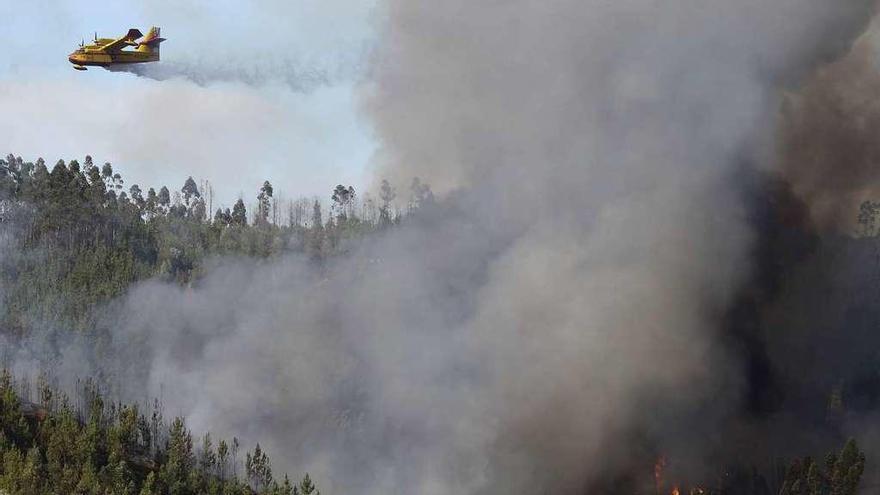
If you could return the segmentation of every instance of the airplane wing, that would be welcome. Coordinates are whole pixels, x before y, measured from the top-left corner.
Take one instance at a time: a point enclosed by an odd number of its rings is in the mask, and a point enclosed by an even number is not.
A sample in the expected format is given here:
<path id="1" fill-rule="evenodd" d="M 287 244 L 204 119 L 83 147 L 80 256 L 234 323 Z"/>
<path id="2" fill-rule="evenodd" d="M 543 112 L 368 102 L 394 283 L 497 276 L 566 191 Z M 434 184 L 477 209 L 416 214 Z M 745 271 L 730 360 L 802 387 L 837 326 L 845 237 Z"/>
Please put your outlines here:
<path id="1" fill-rule="evenodd" d="M 101 47 L 101 51 L 112 52 L 118 52 L 124 47 L 133 44 L 134 40 L 143 37 L 142 33 L 137 29 L 130 29 L 127 34 L 123 37 L 116 39 L 109 43 Z"/>

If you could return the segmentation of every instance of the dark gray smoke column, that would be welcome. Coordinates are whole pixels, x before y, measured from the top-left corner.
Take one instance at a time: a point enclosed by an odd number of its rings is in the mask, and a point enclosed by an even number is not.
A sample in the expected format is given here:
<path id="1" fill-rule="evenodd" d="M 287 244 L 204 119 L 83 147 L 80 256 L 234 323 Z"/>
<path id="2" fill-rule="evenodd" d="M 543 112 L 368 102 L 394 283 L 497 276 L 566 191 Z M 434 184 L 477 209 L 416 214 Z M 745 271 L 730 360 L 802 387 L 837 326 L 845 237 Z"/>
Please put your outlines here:
<path id="1" fill-rule="evenodd" d="M 151 357 L 151 371 L 136 383 L 164 384 L 170 410 L 188 415 L 194 428 L 246 433 L 246 440 L 260 439 L 283 469 L 310 469 L 331 493 L 390 494 L 577 493 L 632 454 L 621 438 L 653 415 L 642 407 L 661 398 L 668 411 L 683 410 L 712 396 L 719 410 L 736 403 L 738 392 L 730 375 L 736 369 L 714 339 L 720 316 L 747 275 L 752 238 L 735 173 L 743 163 L 768 155 L 780 84 L 796 81 L 809 67 L 838 53 L 869 17 L 869 2 L 829 0 L 666 1 L 544 0 L 418 2 L 389 0 L 365 101 L 383 146 L 377 159 L 394 178 L 423 177 L 445 196 L 439 205 L 316 276 L 297 258 L 264 267 L 223 263 L 192 294 L 152 283 L 131 293 L 129 329 L 136 357 Z"/>
<path id="2" fill-rule="evenodd" d="M 537 480 L 567 492 L 582 487 L 621 452 L 602 447 L 640 413 L 633 406 L 646 391 L 661 389 L 674 401 L 686 403 L 712 391 L 715 377 L 726 372 L 724 357 L 711 352 L 716 315 L 747 273 L 751 234 L 737 192 L 735 167 L 769 157 L 780 86 L 796 84 L 809 70 L 840 55 L 869 20 L 873 1 L 845 2 L 819 0 L 627 2 L 585 1 L 415 2 L 387 1 L 388 20 L 373 71 L 375 85 L 366 101 L 384 144 L 379 161 L 393 177 L 421 176 L 443 191 L 463 189 L 474 222 L 507 242 L 494 253 L 477 304 L 462 333 L 489 365 L 491 381 L 472 393 L 489 408 L 471 422 L 491 426 L 481 456 L 487 464 L 487 492 L 519 491 Z M 735 389 L 720 396 L 733 401 Z"/>

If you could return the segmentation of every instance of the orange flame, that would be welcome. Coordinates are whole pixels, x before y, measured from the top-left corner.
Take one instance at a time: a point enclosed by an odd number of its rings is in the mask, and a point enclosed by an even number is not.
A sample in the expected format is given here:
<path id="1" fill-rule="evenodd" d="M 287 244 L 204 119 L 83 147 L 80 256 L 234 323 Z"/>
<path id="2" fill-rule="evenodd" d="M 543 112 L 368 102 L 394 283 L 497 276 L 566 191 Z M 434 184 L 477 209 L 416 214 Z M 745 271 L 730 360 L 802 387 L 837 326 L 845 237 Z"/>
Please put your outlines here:
<path id="1" fill-rule="evenodd" d="M 656 491 L 657 495 L 661 495 L 663 492 L 663 471 L 666 465 L 666 461 L 665 457 L 661 456 L 657 460 L 654 467 L 654 474 Z"/>
<path id="2" fill-rule="evenodd" d="M 667 492 L 665 486 L 664 479 L 664 472 L 668 463 L 664 456 L 659 456 L 654 466 L 654 477 L 656 492 L 657 495 L 666 495 Z M 689 490 L 690 495 L 704 495 L 707 493 L 702 487 L 696 487 Z M 680 495 L 682 494 L 680 486 L 677 482 L 671 490 L 670 495 Z"/>

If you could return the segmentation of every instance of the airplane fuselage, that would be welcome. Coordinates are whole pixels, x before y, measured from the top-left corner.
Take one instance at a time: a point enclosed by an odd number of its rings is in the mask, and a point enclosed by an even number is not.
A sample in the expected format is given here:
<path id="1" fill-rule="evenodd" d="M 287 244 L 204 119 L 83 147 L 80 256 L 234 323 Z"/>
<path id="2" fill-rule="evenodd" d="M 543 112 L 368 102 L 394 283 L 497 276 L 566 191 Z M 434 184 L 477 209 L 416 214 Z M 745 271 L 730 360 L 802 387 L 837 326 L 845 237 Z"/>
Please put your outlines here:
<path id="1" fill-rule="evenodd" d="M 159 44 L 165 39 L 159 36 L 161 30 L 157 27 L 152 27 L 146 36 L 142 35 L 140 31 L 134 28 L 129 29 L 127 34 L 119 38 L 98 38 L 96 33 L 94 43 L 87 45 L 81 44 L 77 50 L 69 54 L 68 59 L 76 70 L 86 70 L 86 66 L 96 66 L 108 68 L 115 65 L 123 65 L 155 62 L 160 60 Z"/>
<path id="2" fill-rule="evenodd" d="M 108 53 L 100 51 L 96 51 L 92 52 L 87 50 L 73 52 L 69 56 L 69 62 L 77 66 L 99 66 L 104 67 L 117 64 L 127 64 L 142 63 L 158 61 L 159 57 L 158 53 L 148 53 L 132 51 L 121 51 L 114 53 Z"/>

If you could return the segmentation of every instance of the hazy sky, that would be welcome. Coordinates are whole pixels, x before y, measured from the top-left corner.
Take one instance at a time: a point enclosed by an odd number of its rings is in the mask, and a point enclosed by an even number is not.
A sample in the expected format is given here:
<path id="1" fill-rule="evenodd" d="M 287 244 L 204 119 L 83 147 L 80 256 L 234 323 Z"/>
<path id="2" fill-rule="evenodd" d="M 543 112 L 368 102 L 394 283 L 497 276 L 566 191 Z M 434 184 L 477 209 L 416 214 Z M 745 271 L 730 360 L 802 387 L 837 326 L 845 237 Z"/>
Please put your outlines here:
<path id="1" fill-rule="evenodd" d="M 166 185 L 177 190 L 188 175 L 214 182 L 219 201 L 228 204 L 241 194 L 249 201 L 267 178 L 283 196 L 326 194 L 337 183 L 364 185 L 374 146 L 367 123 L 358 116 L 355 86 L 374 35 L 375 0 L 267 0 L 250 2 L 171 0 L 100 2 L 46 1 L 22 2 L 0 0 L 0 13 L 6 31 L 4 55 L 0 58 L 0 105 L 5 117 L 0 120 L 0 151 L 32 160 L 42 156 L 49 164 L 91 154 L 98 163 L 109 161 L 132 183 L 146 187 Z M 72 69 L 66 58 L 82 38 L 118 36 L 133 26 L 145 32 L 151 24 L 163 28 L 162 65 L 197 76 L 202 84 L 178 76 L 160 81 L 94 68 L 82 73 Z"/>

